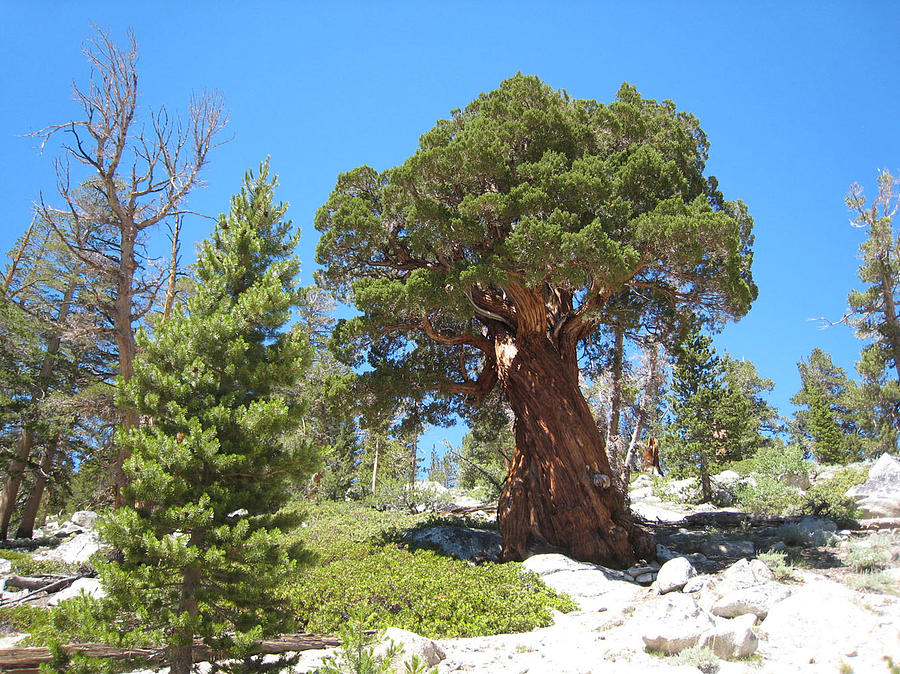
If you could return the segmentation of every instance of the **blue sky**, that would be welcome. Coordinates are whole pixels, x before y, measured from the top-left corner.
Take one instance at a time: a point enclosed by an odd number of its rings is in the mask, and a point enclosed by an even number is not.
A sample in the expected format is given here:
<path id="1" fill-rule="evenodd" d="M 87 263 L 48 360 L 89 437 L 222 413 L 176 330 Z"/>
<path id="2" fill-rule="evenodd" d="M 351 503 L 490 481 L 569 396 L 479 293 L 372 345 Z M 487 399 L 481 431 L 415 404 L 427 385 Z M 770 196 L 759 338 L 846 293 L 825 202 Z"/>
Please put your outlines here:
<path id="1" fill-rule="evenodd" d="M 382 170 L 400 163 L 415 150 L 419 136 L 441 118 L 520 70 L 578 97 L 610 102 L 622 80 L 634 84 L 644 96 L 669 100 L 698 116 L 711 144 L 708 172 L 717 176 L 727 198 L 745 200 L 756 222 L 754 275 L 761 293 L 749 315 L 716 337 L 717 348 L 751 360 L 777 385 L 771 400 L 789 414 L 789 398 L 800 387 L 795 363 L 818 345 L 833 354 L 837 363 L 852 371 L 861 346 L 846 326 L 823 330 L 810 318 L 842 316 L 848 291 L 856 285 L 857 249 L 863 233 L 851 227 L 843 196 L 856 180 L 872 195 L 878 168 L 900 169 L 900 95 L 896 81 L 900 52 L 900 8 L 893 2 L 566 2 L 347 2 L 343 3 L 249 2 L 30 2 L 5 0 L 0 6 L 0 180 L 6 204 L 0 223 L 0 246 L 6 252 L 31 219 L 31 204 L 42 194 L 52 204 L 54 193 L 53 146 L 41 155 L 24 133 L 72 118 L 71 82 L 85 82 L 89 71 L 79 49 L 95 23 L 122 43 L 127 28 L 134 28 L 139 44 L 142 104 L 184 110 L 191 90 L 219 89 L 230 111 L 229 142 L 213 153 L 202 177 L 209 187 L 192 195 L 191 208 L 212 215 L 225 210 L 245 171 L 269 155 L 294 222 L 302 227 L 303 280 L 310 283 L 316 239 L 312 214 L 326 199 L 338 173 L 365 163 Z M 185 222 L 189 241 L 201 240 L 212 229 L 209 221 L 197 218 Z M 442 437 L 458 437 L 441 429 L 423 440 L 423 452 Z M 193 245 L 186 244 L 183 258 L 191 262 Z M 165 249 L 165 231 L 157 237 Z"/>

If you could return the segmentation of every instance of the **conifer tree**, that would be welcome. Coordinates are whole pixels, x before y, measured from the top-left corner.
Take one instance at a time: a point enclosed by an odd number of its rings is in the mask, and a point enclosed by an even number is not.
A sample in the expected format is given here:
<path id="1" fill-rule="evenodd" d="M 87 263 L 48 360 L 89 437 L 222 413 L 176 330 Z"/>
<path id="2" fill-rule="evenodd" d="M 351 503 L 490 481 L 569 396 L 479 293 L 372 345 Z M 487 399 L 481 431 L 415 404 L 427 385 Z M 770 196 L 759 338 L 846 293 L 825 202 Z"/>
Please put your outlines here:
<path id="1" fill-rule="evenodd" d="M 712 492 L 709 475 L 713 466 L 726 460 L 739 458 L 740 441 L 746 432 L 750 413 L 750 405 L 746 398 L 727 384 L 721 362 L 715 354 L 710 337 L 695 331 L 688 335 L 678 351 L 672 379 L 670 396 L 672 420 L 667 427 L 664 441 L 665 459 L 675 475 L 699 475 L 704 501 L 712 498 Z"/>
<path id="2" fill-rule="evenodd" d="M 304 468 L 303 443 L 284 444 L 284 434 L 297 426 L 301 410 L 284 395 L 309 363 L 310 348 L 305 334 L 283 329 L 299 297 L 295 280 L 300 266 L 293 253 L 297 239 L 290 222 L 283 219 L 286 205 L 273 203 L 274 179 L 270 179 L 266 162 L 255 176 L 249 171 L 228 215 L 220 217 L 212 237 L 203 244 L 197 265 L 198 291 L 165 322 L 159 324 L 153 337 L 139 333 L 139 354 L 132 379 L 119 381 L 118 402 L 144 419 L 139 427 L 122 426 L 117 440 L 130 451 L 128 501 L 137 505 L 116 510 L 104 528 L 106 541 L 123 551 L 123 561 L 111 563 L 104 571 L 104 581 L 113 599 L 136 613 L 144 629 L 161 629 L 166 636 L 171 674 L 186 674 L 192 668 L 192 647 L 197 636 L 219 656 L 242 656 L 251 671 L 265 671 L 263 663 L 250 664 L 255 642 L 287 627 L 285 613 L 276 609 L 273 587 L 298 559 L 299 550 L 285 550 L 279 528 L 287 522 L 279 510 L 285 503 L 288 487 Z"/>

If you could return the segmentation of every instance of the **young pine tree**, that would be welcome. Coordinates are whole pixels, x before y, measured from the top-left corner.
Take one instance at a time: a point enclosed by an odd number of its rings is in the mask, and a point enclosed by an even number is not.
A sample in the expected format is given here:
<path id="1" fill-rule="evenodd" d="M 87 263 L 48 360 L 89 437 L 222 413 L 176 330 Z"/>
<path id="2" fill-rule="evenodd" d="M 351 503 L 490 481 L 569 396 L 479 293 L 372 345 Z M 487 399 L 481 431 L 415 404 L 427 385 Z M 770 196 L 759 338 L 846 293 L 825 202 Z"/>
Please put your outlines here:
<path id="1" fill-rule="evenodd" d="M 284 630 L 286 618 L 276 607 L 273 588 L 299 557 L 299 550 L 285 551 L 279 529 L 286 521 L 278 512 L 285 502 L 289 483 L 304 468 L 306 449 L 292 442 L 290 452 L 281 439 L 297 425 L 300 410 L 283 395 L 308 365 L 311 350 L 304 334 L 283 329 L 298 298 L 295 280 L 300 266 L 293 253 L 297 238 L 289 221 L 282 220 L 286 206 L 272 203 L 275 179 L 269 179 L 267 162 L 256 177 L 249 171 L 239 194 L 233 198 L 229 215 L 220 217 L 212 237 L 203 243 L 197 266 L 198 287 L 195 295 L 167 321 L 159 324 L 153 337 L 138 335 L 139 353 L 133 378 L 119 381 L 118 404 L 141 415 L 140 427 L 120 429 L 118 442 L 132 454 L 126 465 L 131 482 L 126 494 L 131 505 L 114 511 L 104 529 L 106 541 L 122 551 L 124 559 L 106 566 L 103 579 L 113 600 L 137 615 L 143 629 L 160 629 L 166 638 L 171 674 L 186 674 L 192 667 L 192 646 L 197 636 L 218 656 L 243 657 L 252 671 L 264 671 L 264 664 L 250 665 L 254 644 L 265 636 Z"/>
<path id="2" fill-rule="evenodd" d="M 740 457 L 740 439 L 746 435 L 750 413 L 749 402 L 741 393 L 731 388 L 724 377 L 723 367 L 712 346 L 711 338 L 697 331 L 689 334 L 677 351 L 669 397 L 671 419 L 665 430 L 664 445 L 666 463 L 675 475 L 699 476 L 703 499 L 709 501 L 712 497 L 710 474 L 715 466 Z"/>

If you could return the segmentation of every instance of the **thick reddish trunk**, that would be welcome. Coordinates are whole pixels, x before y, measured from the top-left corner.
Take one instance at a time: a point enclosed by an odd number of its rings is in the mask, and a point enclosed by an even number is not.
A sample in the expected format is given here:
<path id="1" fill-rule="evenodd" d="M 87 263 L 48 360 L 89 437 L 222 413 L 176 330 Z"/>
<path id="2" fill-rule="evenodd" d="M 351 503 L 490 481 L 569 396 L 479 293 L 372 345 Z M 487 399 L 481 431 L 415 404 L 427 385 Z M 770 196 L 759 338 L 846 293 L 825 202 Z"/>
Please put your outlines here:
<path id="1" fill-rule="evenodd" d="M 516 450 L 498 508 L 505 559 L 523 559 L 531 542 L 563 549 L 576 558 L 613 567 L 626 567 L 638 560 L 656 557 L 653 536 L 635 524 L 625 505 L 624 496 L 612 476 L 602 437 L 568 364 L 572 359 L 563 358 L 546 336 L 539 333 L 527 333 L 519 336 L 497 339 L 496 346 L 499 377 L 515 416 Z"/>

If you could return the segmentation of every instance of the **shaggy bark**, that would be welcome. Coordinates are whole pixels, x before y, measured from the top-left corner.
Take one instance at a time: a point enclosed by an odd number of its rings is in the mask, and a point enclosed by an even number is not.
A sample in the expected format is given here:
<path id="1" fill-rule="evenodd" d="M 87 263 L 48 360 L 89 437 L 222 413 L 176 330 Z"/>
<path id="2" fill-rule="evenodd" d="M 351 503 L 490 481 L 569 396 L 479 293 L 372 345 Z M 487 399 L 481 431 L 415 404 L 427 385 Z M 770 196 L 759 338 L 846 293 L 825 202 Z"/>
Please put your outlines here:
<path id="1" fill-rule="evenodd" d="M 568 549 L 575 558 L 615 567 L 626 567 L 641 558 L 651 558 L 655 552 L 653 536 L 635 524 L 625 505 L 623 494 L 613 480 L 601 433 L 594 423 L 589 407 L 571 373 L 556 348 L 545 335 L 533 333 L 497 340 L 497 360 L 499 377 L 515 415 L 516 450 L 505 487 L 501 495 L 498 510 L 505 559 L 523 559 L 531 542 Z"/>

